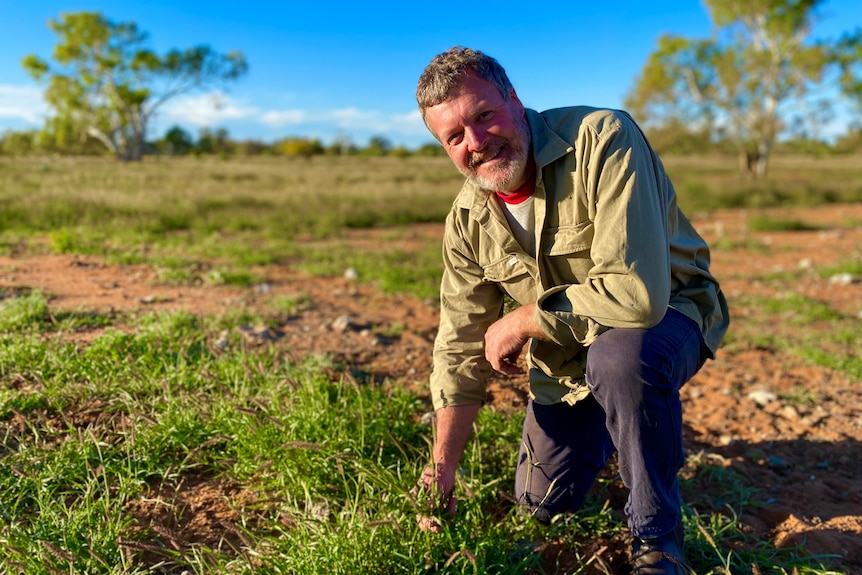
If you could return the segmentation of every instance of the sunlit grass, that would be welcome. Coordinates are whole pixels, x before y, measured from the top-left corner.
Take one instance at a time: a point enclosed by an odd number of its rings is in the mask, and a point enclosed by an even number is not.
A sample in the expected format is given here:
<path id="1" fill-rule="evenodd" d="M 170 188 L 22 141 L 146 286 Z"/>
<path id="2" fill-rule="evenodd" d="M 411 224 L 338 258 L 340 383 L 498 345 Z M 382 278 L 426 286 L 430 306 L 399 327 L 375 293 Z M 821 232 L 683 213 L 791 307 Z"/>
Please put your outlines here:
<path id="1" fill-rule="evenodd" d="M 324 357 L 314 355 L 298 362 L 277 346 L 247 346 L 234 334 L 241 323 L 267 321 L 242 311 L 208 319 L 181 312 L 99 318 L 104 330 L 86 347 L 67 342 L 44 310 L 45 297 L 34 293 L 8 297 L 0 314 L 0 382 L 0 417 L 4 435 L 0 448 L 0 482 L 5 498 L 0 520 L 0 569 L 10 572 L 150 573 L 163 572 L 218 573 L 508 573 L 543 572 L 535 546 L 549 540 L 572 552 L 584 568 L 596 558 L 579 550 L 595 538 L 619 538 L 626 528 L 597 490 L 577 517 L 561 518 L 545 528 L 518 513 L 505 494 L 511 487 L 523 413 L 482 410 L 457 480 L 462 497 L 456 519 L 437 537 L 418 531 L 414 516 L 423 509 L 413 487 L 428 458 L 433 429 L 423 422 L 429 403 L 393 382 L 364 385 Z M 705 460 L 690 459 L 684 493 L 709 487 L 727 513 L 687 507 L 686 524 L 692 565 L 701 573 L 735 572 L 748 566 L 827 574 L 818 560 L 748 540 L 736 517 L 754 503 L 757 486 Z M 190 509 L 171 502 L 186 484 L 218 491 L 224 518 L 211 526 L 216 538 L 206 543 L 176 539 Z M 314 304 L 301 294 L 277 302 L 269 313 L 282 314 Z M 163 500 L 164 513 L 143 515 L 136 511 Z"/>
<path id="2" fill-rule="evenodd" d="M 738 296 L 733 302 L 738 309 L 749 309 L 744 323 L 733 325 L 724 345 L 731 347 L 747 344 L 792 354 L 816 364 L 846 373 L 855 380 L 862 381 L 862 360 L 857 353 L 862 347 L 862 318 L 842 315 L 829 307 L 826 303 L 796 294 L 787 294 L 777 297 Z"/>
<path id="3" fill-rule="evenodd" d="M 499 573 L 554 572 L 532 551 L 536 543 L 552 540 L 581 560 L 581 571 L 596 558 L 584 550 L 595 538 L 620 539 L 626 528 L 598 490 L 581 513 L 542 527 L 517 513 L 505 495 L 511 488 L 522 413 L 482 410 L 458 478 L 462 498 L 456 519 L 436 538 L 417 530 L 415 481 L 428 459 L 432 428 L 423 422 L 430 404 L 395 381 L 366 385 L 323 355 L 297 359 L 277 345 L 247 346 L 236 328 L 243 325 L 272 325 L 315 305 L 307 293 L 279 296 L 264 310 L 230 309 L 217 318 L 186 313 L 98 314 L 82 310 L 50 310 L 45 294 L 26 290 L 1 294 L 0 306 L 0 448 L 0 571 L 12 573 Z M 446 159 L 345 158 L 220 160 L 186 158 L 123 165 L 107 159 L 0 159 L 0 253 L 91 254 L 119 264 L 142 263 L 154 266 L 162 283 L 262 285 L 269 265 L 287 265 L 316 275 L 341 276 L 348 269 L 387 292 L 404 292 L 435 300 L 440 276 L 439 238 L 404 237 L 404 224 L 443 221 L 462 179 Z M 729 470 L 691 456 L 684 497 L 708 488 L 715 505 L 686 507 L 685 523 L 690 561 L 698 573 L 772 572 L 826 574 L 829 558 L 816 558 L 751 539 L 737 519 L 757 501 L 758 486 Z M 692 160 L 667 159 L 683 208 L 690 213 L 732 206 L 781 206 L 862 199 L 862 167 L 851 158 L 773 166 L 774 181 L 756 185 L 737 178 L 733 159 Z M 841 316 L 820 302 L 796 296 L 784 298 L 738 298 L 733 304 L 759 310 L 746 331 L 732 326 L 730 345 L 762 344 L 862 377 L 860 319 Z M 179 528 L 192 512 L 171 498 L 191 483 L 214 490 L 225 514 L 209 542 L 172 540 L 171 529 Z M 353 244 L 349 229 L 387 228 L 377 243 Z M 850 253 L 845 264 L 816 271 L 824 276 L 860 272 Z M 813 229 L 804 219 L 757 224 L 781 230 Z M 155 501 L 164 508 L 162 523 L 137 511 Z M 67 335 L 82 330 L 95 330 L 89 343 L 74 343 Z M 727 242 L 716 249 L 749 248 L 760 244 Z M 393 325 L 387 335 L 395 338 L 404 326 Z M 804 328 L 828 325 L 814 336 Z M 764 281 L 793 281 L 791 277 L 765 277 Z M 800 389 L 796 401 L 811 401 Z"/>

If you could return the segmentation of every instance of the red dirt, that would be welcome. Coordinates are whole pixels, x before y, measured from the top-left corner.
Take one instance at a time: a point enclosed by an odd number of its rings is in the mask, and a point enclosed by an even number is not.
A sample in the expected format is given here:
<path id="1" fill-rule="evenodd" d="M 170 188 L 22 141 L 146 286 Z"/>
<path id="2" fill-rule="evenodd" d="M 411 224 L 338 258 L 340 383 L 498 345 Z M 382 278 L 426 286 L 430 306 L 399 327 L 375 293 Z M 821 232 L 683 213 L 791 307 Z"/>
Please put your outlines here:
<path id="1" fill-rule="evenodd" d="M 832 555 L 844 573 L 862 573 L 862 457 L 862 385 L 841 374 L 774 350 L 736 344 L 724 350 L 683 388 L 686 447 L 699 461 L 735 471 L 760 489 L 749 496 L 753 504 L 743 510 L 741 521 L 752 536 L 780 547 L 800 545 L 811 555 Z M 280 295 L 309 301 L 276 330 L 244 332 L 250 342 L 274 338 L 296 358 L 311 352 L 328 353 L 351 368 L 378 381 L 389 378 L 419 391 L 425 388 L 437 318 L 435 305 L 408 297 L 382 295 L 366 284 L 343 278 L 313 278 L 274 265 L 260 271 L 266 287 L 168 286 L 156 284 L 157 272 L 145 266 L 110 266 L 88 257 L 47 255 L 27 257 L 0 257 L 0 293 L 37 288 L 50 296 L 50 309 L 129 313 L 138 310 L 186 310 L 198 314 L 216 314 L 242 306 L 253 310 Z M 810 269 L 859 258 L 862 247 L 862 205 L 841 205 L 813 209 L 772 211 L 771 216 L 819 225 L 820 231 L 750 232 L 747 212 L 725 211 L 694 219 L 694 224 L 715 247 L 712 266 L 730 300 L 734 331 L 751 330 L 755 319 L 763 319 L 764 311 L 746 306 L 745 297 L 797 294 L 822 302 L 843 316 L 862 317 L 862 282 L 839 284 L 818 276 Z M 240 545 L 241 535 L 225 535 L 234 518 L 224 500 L 242 506 L 242 490 L 229 484 L 190 480 L 176 486 L 156 486 L 151 500 L 169 500 L 183 509 L 182 517 L 140 504 L 129 510 L 138 520 L 174 534 L 165 541 L 179 548 L 192 542 L 216 548 L 220 544 Z M 523 378 L 507 378 L 492 382 L 492 406 L 502 410 L 522 406 L 525 398 Z M 694 486 L 688 503 L 704 510 L 722 510 L 719 485 Z M 580 550 L 614 567 L 625 541 L 610 541 Z M 792 316 L 772 318 L 771 335 L 793 332 Z M 566 552 L 549 543 L 542 551 L 548 558 L 563 560 Z M 785 272 L 790 279 L 781 282 L 763 280 L 765 275 Z M 418 233 L 440 235 L 442 228 L 426 225 Z M 687 469 L 682 474 L 696 482 L 706 480 Z M 755 391 L 764 391 L 760 404 L 748 395 Z M 74 334 L 84 343 L 93 333 Z M 826 324 L 805 329 L 830 329 Z"/>

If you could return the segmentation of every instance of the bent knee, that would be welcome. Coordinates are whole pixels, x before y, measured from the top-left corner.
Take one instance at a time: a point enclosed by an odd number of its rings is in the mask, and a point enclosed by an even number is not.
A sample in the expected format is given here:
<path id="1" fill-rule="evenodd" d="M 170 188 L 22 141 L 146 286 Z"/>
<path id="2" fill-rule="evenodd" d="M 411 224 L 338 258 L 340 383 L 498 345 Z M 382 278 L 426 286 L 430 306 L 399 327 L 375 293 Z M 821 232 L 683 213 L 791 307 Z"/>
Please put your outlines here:
<path id="1" fill-rule="evenodd" d="M 615 381 L 627 378 L 642 369 L 642 356 L 644 344 L 644 330 L 638 329 L 627 329 L 617 328 L 605 332 L 588 347 L 586 367 L 587 373 L 587 381 L 592 385 L 604 381 Z"/>

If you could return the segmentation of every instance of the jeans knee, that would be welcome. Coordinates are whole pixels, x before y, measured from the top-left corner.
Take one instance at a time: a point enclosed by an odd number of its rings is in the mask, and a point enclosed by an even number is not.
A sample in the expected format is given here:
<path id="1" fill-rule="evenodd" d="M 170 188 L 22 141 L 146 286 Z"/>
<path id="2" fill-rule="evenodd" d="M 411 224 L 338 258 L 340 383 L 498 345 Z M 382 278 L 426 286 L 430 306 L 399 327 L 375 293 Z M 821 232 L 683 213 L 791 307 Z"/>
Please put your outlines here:
<path id="1" fill-rule="evenodd" d="M 586 379 L 592 389 L 607 382 L 628 381 L 642 369 L 641 353 L 642 347 L 642 339 L 635 333 L 629 333 L 637 330 L 629 330 L 615 329 L 604 333 L 594 342 L 588 348 L 586 371 Z"/>

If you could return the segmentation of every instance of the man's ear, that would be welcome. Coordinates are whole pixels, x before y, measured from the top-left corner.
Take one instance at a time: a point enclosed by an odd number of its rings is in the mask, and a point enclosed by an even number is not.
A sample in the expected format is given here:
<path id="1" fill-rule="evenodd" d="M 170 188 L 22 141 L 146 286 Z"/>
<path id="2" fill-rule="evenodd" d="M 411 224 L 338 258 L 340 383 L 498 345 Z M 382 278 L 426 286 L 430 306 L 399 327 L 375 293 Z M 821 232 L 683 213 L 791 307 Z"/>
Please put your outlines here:
<path id="1" fill-rule="evenodd" d="M 520 108 L 522 112 L 522 115 L 525 114 L 523 105 L 518 97 L 516 92 L 514 88 L 513 87 L 510 91 L 510 99 L 517 103 Z"/>

